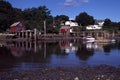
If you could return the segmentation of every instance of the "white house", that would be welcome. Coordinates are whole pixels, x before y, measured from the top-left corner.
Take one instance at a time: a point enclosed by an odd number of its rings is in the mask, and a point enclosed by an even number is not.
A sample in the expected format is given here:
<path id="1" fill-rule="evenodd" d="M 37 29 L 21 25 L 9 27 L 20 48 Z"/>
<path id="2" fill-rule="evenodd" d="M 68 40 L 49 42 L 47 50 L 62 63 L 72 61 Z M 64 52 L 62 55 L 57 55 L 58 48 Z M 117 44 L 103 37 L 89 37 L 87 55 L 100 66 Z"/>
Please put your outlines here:
<path id="1" fill-rule="evenodd" d="M 85 28 L 88 30 L 98 29 L 102 29 L 102 26 L 96 25 L 90 25 Z"/>
<path id="2" fill-rule="evenodd" d="M 70 27 L 70 33 L 74 32 L 74 28 L 77 27 L 78 27 L 78 23 L 74 21 L 70 20 L 71 21 L 67 21 L 66 20 L 65 25 Z"/>
<path id="3" fill-rule="evenodd" d="M 104 21 L 100 20 L 101 21 L 96 21 L 96 24 L 94 25 L 90 25 L 86 26 L 87 31 L 88 30 L 101 29 L 102 29 L 102 27 L 104 23 Z"/>
<path id="4" fill-rule="evenodd" d="M 103 26 L 104 22 L 102 19 L 101 21 L 97 21 L 97 23 L 99 26 Z"/>
<path id="5" fill-rule="evenodd" d="M 76 22 L 71 21 L 67 21 L 66 20 L 65 25 L 70 25 L 68 26 L 73 27 L 78 26 L 78 23 Z"/>

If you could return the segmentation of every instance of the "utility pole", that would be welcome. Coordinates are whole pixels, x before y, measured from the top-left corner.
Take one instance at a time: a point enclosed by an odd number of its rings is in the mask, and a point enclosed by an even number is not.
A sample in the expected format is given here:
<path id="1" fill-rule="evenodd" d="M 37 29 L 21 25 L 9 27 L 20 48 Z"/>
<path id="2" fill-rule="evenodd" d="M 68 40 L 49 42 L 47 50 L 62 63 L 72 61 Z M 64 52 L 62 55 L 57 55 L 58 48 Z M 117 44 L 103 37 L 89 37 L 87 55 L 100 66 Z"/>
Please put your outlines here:
<path id="1" fill-rule="evenodd" d="M 44 20 L 44 36 L 46 36 L 46 20 Z"/>
<path id="2" fill-rule="evenodd" d="M 38 39 L 37 38 L 36 34 L 37 36 L 37 29 L 35 27 L 34 32 L 34 40 Z"/>

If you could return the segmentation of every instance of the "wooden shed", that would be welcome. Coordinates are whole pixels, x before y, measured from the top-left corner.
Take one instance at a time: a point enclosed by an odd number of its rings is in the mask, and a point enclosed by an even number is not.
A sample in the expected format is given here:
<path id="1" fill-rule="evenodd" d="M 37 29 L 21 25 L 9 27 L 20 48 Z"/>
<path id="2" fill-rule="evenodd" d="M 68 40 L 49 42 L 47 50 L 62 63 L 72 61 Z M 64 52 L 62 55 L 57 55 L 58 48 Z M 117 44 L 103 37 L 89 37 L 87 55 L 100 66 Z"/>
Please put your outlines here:
<path id="1" fill-rule="evenodd" d="M 62 26 L 60 29 L 60 33 L 70 33 L 70 27 L 68 26 Z"/>
<path id="2" fill-rule="evenodd" d="M 25 25 L 21 22 L 17 22 L 13 23 L 10 27 L 10 32 L 12 33 L 21 31 L 26 29 Z"/>

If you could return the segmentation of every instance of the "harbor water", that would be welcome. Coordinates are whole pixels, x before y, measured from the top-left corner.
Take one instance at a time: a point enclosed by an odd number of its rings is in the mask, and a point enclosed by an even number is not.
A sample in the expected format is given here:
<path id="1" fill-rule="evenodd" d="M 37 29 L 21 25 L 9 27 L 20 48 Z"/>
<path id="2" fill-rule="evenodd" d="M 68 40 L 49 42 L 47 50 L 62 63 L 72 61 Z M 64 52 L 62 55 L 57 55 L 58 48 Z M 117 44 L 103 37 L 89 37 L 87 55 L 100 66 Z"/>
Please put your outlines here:
<path id="1" fill-rule="evenodd" d="M 5 42 L 5 41 L 0 43 L 0 70 L 8 70 L 12 71 L 21 70 L 34 70 L 47 67 L 84 67 L 91 66 L 104 65 L 108 65 L 116 67 L 120 67 L 120 61 L 119 63 L 120 57 L 120 44 L 119 42 L 111 43 L 100 43 L 94 42 L 89 43 L 75 39 L 71 39 L 72 40 L 49 41 L 20 41 L 14 42 L 16 41 L 10 42 Z"/>

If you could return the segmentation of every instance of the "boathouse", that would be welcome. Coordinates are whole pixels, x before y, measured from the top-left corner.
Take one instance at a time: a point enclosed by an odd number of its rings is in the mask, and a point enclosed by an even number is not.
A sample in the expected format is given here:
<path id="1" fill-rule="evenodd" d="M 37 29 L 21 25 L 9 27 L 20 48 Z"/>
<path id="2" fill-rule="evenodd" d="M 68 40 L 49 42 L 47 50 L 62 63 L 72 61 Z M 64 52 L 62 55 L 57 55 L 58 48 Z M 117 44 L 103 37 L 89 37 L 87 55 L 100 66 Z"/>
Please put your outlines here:
<path id="1" fill-rule="evenodd" d="M 60 33 L 64 35 L 66 35 L 70 33 L 70 26 L 62 26 L 60 29 Z"/>
<path id="2" fill-rule="evenodd" d="M 25 30 L 26 29 L 25 25 L 21 22 L 17 22 L 13 23 L 10 27 L 10 32 L 13 33 L 19 32 Z"/>
<path id="3" fill-rule="evenodd" d="M 78 23 L 74 21 L 70 20 L 71 21 L 66 21 L 64 25 L 60 28 L 60 33 L 65 35 L 69 35 L 71 33 L 76 32 L 76 30 L 78 27 Z"/>
<path id="4" fill-rule="evenodd" d="M 17 22 L 13 23 L 10 27 L 10 34 L 12 34 L 16 36 L 17 38 L 28 39 L 35 39 L 36 40 L 38 35 L 39 35 L 40 32 L 36 29 L 32 30 L 26 30 L 26 26 L 21 22 Z"/>

